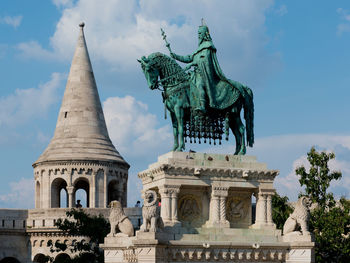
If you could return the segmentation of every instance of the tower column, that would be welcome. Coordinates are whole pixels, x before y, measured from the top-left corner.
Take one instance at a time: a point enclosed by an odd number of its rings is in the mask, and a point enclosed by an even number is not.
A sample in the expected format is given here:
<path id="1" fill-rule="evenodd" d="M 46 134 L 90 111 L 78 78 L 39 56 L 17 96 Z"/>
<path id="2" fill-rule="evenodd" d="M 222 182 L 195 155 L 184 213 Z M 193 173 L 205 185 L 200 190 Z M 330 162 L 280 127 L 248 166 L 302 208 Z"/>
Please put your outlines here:
<path id="1" fill-rule="evenodd" d="M 73 196 L 74 191 L 74 187 L 72 186 L 67 186 L 66 188 L 68 195 L 68 206 L 69 208 L 73 208 L 74 206 L 74 194 Z"/>

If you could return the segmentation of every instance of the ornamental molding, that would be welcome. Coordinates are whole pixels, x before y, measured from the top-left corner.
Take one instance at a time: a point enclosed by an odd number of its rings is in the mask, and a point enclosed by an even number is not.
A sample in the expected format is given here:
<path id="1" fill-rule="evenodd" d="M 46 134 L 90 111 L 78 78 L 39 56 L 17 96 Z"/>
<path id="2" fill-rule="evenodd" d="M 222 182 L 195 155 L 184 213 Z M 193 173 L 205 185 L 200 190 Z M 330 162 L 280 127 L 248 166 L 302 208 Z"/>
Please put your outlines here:
<path id="1" fill-rule="evenodd" d="M 282 249 L 246 248 L 242 249 L 224 248 L 210 248 L 210 244 L 207 244 L 208 248 L 167 248 L 166 251 L 168 255 L 168 260 L 179 261 L 185 261 L 189 260 L 194 261 L 216 261 L 220 262 L 230 260 L 238 260 L 246 262 L 268 261 L 271 262 L 280 262 L 286 259 L 287 249 Z"/>
<path id="2" fill-rule="evenodd" d="M 185 167 L 175 166 L 167 164 L 164 164 L 157 167 L 146 170 L 142 172 L 138 173 L 138 177 L 143 181 L 153 180 L 164 175 L 177 177 L 178 176 L 190 176 L 201 177 L 208 176 L 214 178 L 234 178 L 241 179 L 245 181 L 273 181 L 275 177 L 279 174 L 279 170 L 253 170 L 230 168 L 194 167 Z"/>
<path id="3" fill-rule="evenodd" d="M 34 169 L 38 167 L 55 166 L 89 166 L 105 168 L 106 167 L 117 167 L 123 169 L 128 170 L 130 166 L 125 163 L 116 161 L 112 162 L 108 161 L 90 160 L 63 160 L 61 161 L 47 161 L 35 163 L 32 166 Z"/>
<path id="4" fill-rule="evenodd" d="M 128 170 L 126 169 L 121 169 L 120 167 L 98 166 L 92 166 L 87 164 L 85 165 L 78 163 L 74 164 L 70 163 L 66 165 L 62 164 L 57 165 L 51 164 L 53 165 L 47 165 L 43 167 L 39 167 L 39 166 L 35 168 L 34 174 L 38 174 L 38 170 L 45 172 L 46 171 L 51 175 L 95 175 L 95 176 L 101 171 L 104 173 L 106 173 L 108 177 L 118 177 L 127 179 L 128 177 Z M 113 168 L 115 169 L 110 169 Z M 34 175 L 37 176 L 39 175 Z"/>

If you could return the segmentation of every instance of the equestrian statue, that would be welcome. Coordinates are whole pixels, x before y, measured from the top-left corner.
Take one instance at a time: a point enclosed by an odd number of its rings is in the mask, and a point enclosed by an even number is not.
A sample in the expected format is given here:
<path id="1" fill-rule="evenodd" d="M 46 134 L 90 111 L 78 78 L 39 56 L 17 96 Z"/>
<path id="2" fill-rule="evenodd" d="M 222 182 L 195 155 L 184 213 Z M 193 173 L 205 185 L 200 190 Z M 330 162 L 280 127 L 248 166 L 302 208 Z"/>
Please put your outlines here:
<path id="1" fill-rule="evenodd" d="M 158 52 L 151 54 L 147 57 L 143 56 L 139 61 L 147 81 L 149 88 L 153 90 L 163 88 L 162 92 L 163 100 L 166 110 L 170 112 L 172 122 L 174 139 L 173 151 L 180 151 L 185 150 L 185 143 L 188 138 L 190 143 L 212 142 L 221 144 L 223 136 L 228 140 L 230 128 L 236 139 L 236 146 L 235 155 L 242 155 L 246 154 L 245 129 L 246 131 L 247 145 L 252 147 L 254 143 L 254 133 L 253 129 L 254 109 L 252 90 L 239 82 L 226 78 L 219 65 L 216 55 L 216 49 L 213 43 L 207 26 L 202 19 L 202 24 L 199 28 L 198 33 L 199 44 L 197 49 L 192 55 L 181 56 L 172 52 L 163 29 L 162 34 L 171 57 Z M 245 127 L 240 114 L 243 107 L 244 111 Z M 184 69 L 175 60 L 188 64 Z"/>

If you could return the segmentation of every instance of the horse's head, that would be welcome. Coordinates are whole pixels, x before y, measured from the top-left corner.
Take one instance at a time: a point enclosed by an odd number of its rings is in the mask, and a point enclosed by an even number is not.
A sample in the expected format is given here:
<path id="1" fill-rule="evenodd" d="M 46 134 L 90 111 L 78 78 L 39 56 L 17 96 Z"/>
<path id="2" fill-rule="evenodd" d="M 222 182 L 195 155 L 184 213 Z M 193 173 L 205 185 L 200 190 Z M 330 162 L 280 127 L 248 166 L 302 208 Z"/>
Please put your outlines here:
<path id="1" fill-rule="evenodd" d="M 142 69 L 147 81 L 147 83 L 150 89 L 154 90 L 155 89 L 158 87 L 158 82 L 159 72 L 157 68 L 155 66 L 152 60 L 149 59 L 144 56 L 138 61 L 141 65 Z"/>

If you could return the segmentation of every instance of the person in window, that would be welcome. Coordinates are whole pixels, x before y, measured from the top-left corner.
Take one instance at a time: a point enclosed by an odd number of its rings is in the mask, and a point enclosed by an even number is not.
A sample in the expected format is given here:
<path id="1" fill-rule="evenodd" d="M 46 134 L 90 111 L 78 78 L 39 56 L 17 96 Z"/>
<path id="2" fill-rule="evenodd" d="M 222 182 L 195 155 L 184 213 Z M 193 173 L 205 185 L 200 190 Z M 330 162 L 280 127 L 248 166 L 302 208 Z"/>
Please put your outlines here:
<path id="1" fill-rule="evenodd" d="M 81 200 L 77 200 L 76 207 L 77 208 L 82 208 L 82 206 L 80 202 L 81 202 Z"/>

